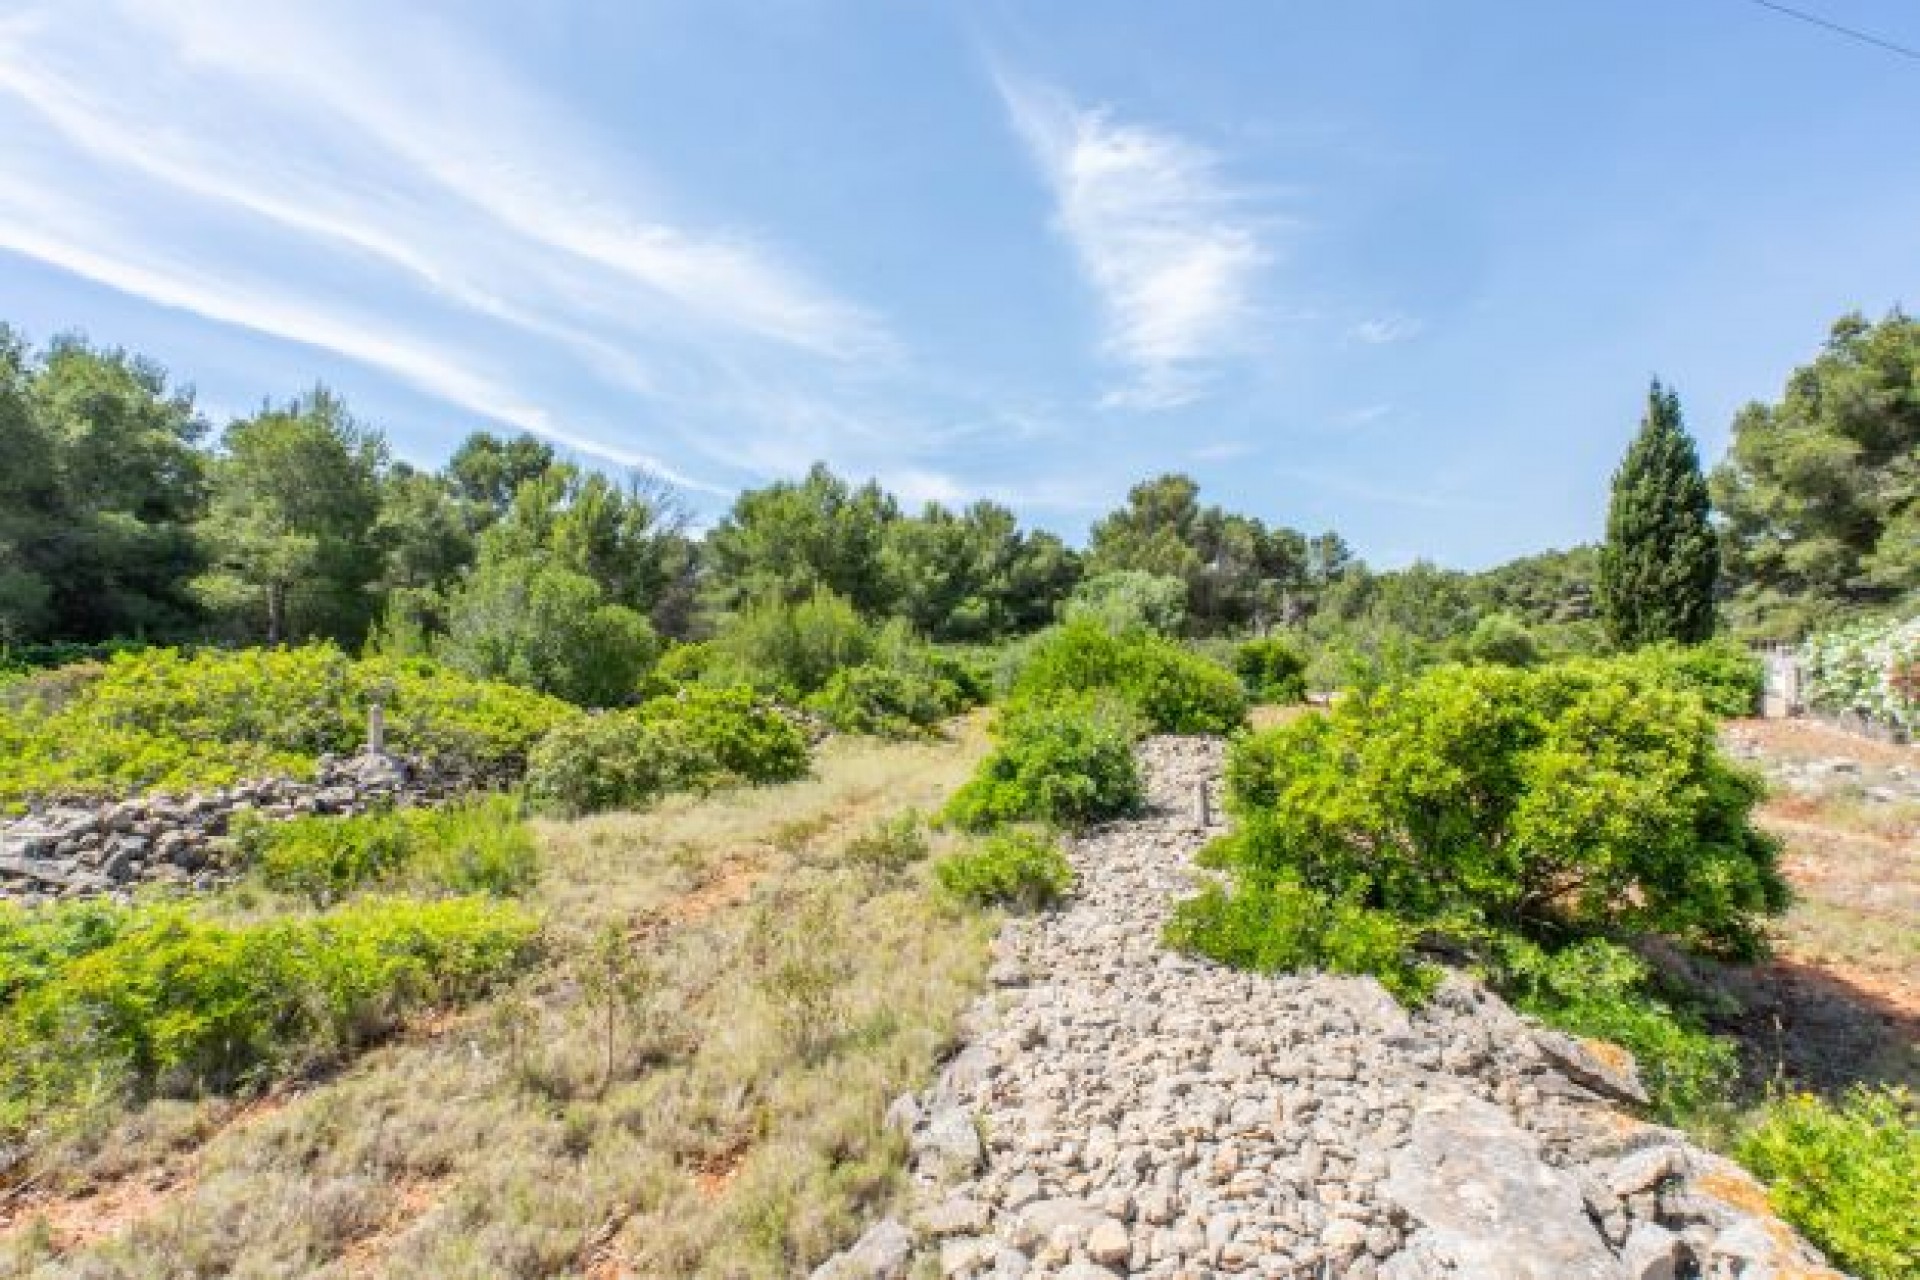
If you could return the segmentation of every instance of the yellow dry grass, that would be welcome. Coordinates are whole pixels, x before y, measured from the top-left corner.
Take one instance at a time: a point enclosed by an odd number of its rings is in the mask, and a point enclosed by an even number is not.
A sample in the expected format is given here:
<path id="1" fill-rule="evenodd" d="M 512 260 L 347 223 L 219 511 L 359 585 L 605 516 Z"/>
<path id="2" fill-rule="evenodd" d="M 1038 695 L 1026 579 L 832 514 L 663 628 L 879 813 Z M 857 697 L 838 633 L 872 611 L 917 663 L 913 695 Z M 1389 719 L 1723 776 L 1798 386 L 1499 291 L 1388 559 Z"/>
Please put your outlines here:
<path id="1" fill-rule="evenodd" d="M 63 1152 L 57 1232 L 33 1226 L 30 1206 L 0 1243 L 0 1273 L 42 1276 L 787 1276 L 803 1270 L 850 1239 L 898 1193 L 902 1150 L 880 1120 L 890 1098 L 920 1084 L 953 1039 L 955 1020 L 981 984 L 993 922 L 931 893 L 923 863 L 893 868 L 839 856 L 847 841 L 906 808 L 935 809 L 984 751 L 983 721 L 975 717 L 942 742 L 830 742 L 806 782 L 674 799 L 650 811 L 541 825 L 545 865 L 535 899 L 548 918 L 548 959 L 518 986 L 463 1014 L 391 1043 L 257 1116 L 219 1128 L 181 1156 L 180 1134 L 205 1131 L 204 1109 L 136 1115 Z M 132 1217 L 81 1230 L 87 1198 L 117 1206 L 163 1151 L 173 1179 Z"/>

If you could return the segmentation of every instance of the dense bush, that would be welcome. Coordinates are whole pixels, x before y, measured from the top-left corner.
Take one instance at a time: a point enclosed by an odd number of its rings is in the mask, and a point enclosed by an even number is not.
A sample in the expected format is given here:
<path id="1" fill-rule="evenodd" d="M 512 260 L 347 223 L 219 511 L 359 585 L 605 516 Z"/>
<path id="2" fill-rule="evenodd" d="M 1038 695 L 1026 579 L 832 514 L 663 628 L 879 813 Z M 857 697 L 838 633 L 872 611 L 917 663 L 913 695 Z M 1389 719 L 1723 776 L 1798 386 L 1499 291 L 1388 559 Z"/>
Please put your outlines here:
<path id="1" fill-rule="evenodd" d="M 1124 700 L 1152 731 L 1172 733 L 1227 733 L 1245 725 L 1246 695 L 1233 673 L 1169 640 L 1141 629 L 1117 635 L 1096 624 L 1083 621 L 1066 624 L 1043 635 L 1026 650 L 1023 661 L 1010 682 L 1013 696 L 1031 698 L 1107 690 Z"/>
<path id="2" fill-rule="evenodd" d="M 1662 999 L 1652 990 L 1648 966 L 1632 953 L 1603 939 L 1585 939 L 1553 953 L 1525 940 L 1511 937 L 1499 940 L 1493 977 L 1519 1009 L 1572 1033 L 1613 1043 L 1631 1051 L 1657 1113 L 1666 1120 L 1681 1120 L 1712 1108 L 1725 1097 L 1738 1065 L 1734 1043 L 1708 1033 L 1698 1018 Z"/>
<path id="3" fill-rule="evenodd" d="M 24 930 L 19 916 L 0 915 L 0 958 L 12 965 L 22 953 L 39 958 L 0 978 L 10 997 L 0 1012 L 0 1131 L 14 1131 L 102 1089 L 140 1094 L 229 1088 L 350 1049 L 379 1034 L 411 1007 L 472 998 L 527 958 L 537 930 L 533 917 L 518 907 L 481 899 L 455 898 L 432 902 L 374 899 L 358 901 L 323 915 L 281 918 L 253 924 L 218 924 L 176 906 L 103 909 L 62 905 L 25 921 L 26 942 L 5 937 Z"/>
<path id="4" fill-rule="evenodd" d="M 973 848 L 943 857 L 934 867 L 936 878 L 944 889 L 962 899 L 980 905 L 1004 905 L 1024 910 L 1035 910 L 1055 904 L 1071 887 L 1074 880 L 1073 870 L 1055 841 L 1048 834 L 1015 828 L 990 835 Z"/>
<path id="5" fill-rule="evenodd" d="M 116 794 L 145 788 L 178 789 L 224 784 L 244 776 L 270 773 L 309 777 L 319 753 L 353 751 L 364 739 L 368 704 L 376 695 L 385 700 L 389 747 L 483 770 L 516 770 L 535 741 L 556 724 L 579 714 L 564 702 L 512 686 L 478 681 L 423 660 L 354 660 L 325 644 L 292 649 L 184 652 L 167 648 L 122 654 L 73 683 L 53 671 L 15 688 L 0 713 L 0 805 L 52 793 Z"/>
<path id="6" fill-rule="evenodd" d="M 835 672 L 867 662 L 874 656 L 879 637 L 847 599 L 824 590 L 794 604 L 777 599 L 749 605 L 726 621 L 713 639 L 705 677 L 719 684 L 746 684 L 793 701 L 823 688 Z"/>
<path id="7" fill-rule="evenodd" d="M 1188 589 L 1182 578 L 1154 574 L 1139 570 L 1124 569 L 1101 573 L 1080 583 L 1062 608 L 1063 622 L 1089 622 L 1116 633 L 1142 628 L 1167 636 L 1178 635 L 1186 621 Z"/>
<path id="8" fill-rule="evenodd" d="M 1436 983 L 1439 970 L 1412 957 L 1417 930 L 1394 915 L 1365 905 L 1365 883 L 1351 885 L 1338 897 L 1310 888 L 1288 872 L 1242 877 L 1231 892 L 1216 884 L 1177 905 L 1164 931 L 1167 945 L 1261 973 L 1313 968 L 1336 973 L 1373 975 L 1409 1004 L 1423 1001 Z"/>
<path id="9" fill-rule="evenodd" d="M 1717 641 L 1693 646 L 1663 645 L 1651 646 L 1604 662 L 1636 669 L 1650 677 L 1696 694 L 1715 715 L 1723 717 L 1751 716 L 1757 713 L 1764 685 L 1764 666 L 1757 654 L 1731 641 Z"/>
<path id="10" fill-rule="evenodd" d="M 974 774 L 951 798 L 943 814 L 949 822 L 975 831 L 1003 823 L 1030 820 L 1072 826 L 1123 815 L 1137 809 L 1143 797 L 1142 782 L 1131 750 L 1138 723 L 1127 707 L 1108 696 L 1083 694 L 1017 702 L 1004 707 L 994 726 L 995 745 Z"/>
<path id="11" fill-rule="evenodd" d="M 900 738 L 919 736 L 960 708 L 959 691 L 949 683 L 924 674 L 869 663 L 837 671 L 821 690 L 805 699 L 804 706 L 820 715 L 834 728 L 842 732 Z"/>
<path id="12" fill-rule="evenodd" d="M 1263 637 L 1244 642 L 1234 649 L 1233 666 L 1251 698 L 1264 703 L 1298 703 L 1306 697 L 1305 657 L 1288 642 L 1276 637 Z"/>
<path id="13" fill-rule="evenodd" d="M 1714 719 L 1697 699 L 1629 665 L 1581 663 L 1528 671 L 1497 667 L 1440 667 L 1406 684 L 1343 699 L 1328 714 L 1299 720 L 1236 745 L 1229 764 L 1229 802 L 1241 821 L 1214 856 L 1257 877 L 1290 870 L 1309 888 L 1338 897 L 1364 881 L 1368 903 L 1428 927 L 1454 926 L 1553 938 L 1627 928 L 1660 931 L 1725 952 L 1750 955 L 1759 945 L 1762 918 L 1785 907 L 1786 888 L 1775 868 L 1776 845 L 1748 822 L 1762 785 L 1720 756 Z"/>
<path id="14" fill-rule="evenodd" d="M 1737 1158 L 1768 1184 L 1774 1208 L 1828 1253 L 1830 1260 L 1867 1280 L 1902 1280 L 1920 1273 L 1920 1108 L 1911 1094 L 1897 1087 L 1852 1090 L 1837 1106 L 1807 1094 L 1784 1095 L 1771 1101 L 1736 1145 Z"/>
<path id="15" fill-rule="evenodd" d="M 1459 646 L 1460 657 L 1468 661 L 1523 667 L 1534 665 L 1540 658 L 1539 645 L 1532 631 L 1521 619 L 1510 613 L 1495 612 L 1481 616 Z"/>
<path id="16" fill-rule="evenodd" d="M 583 718 L 557 727 L 534 751 L 527 776 L 528 793 L 536 804 L 557 814 L 576 815 L 609 809 L 641 807 L 668 791 L 706 788 L 730 782 L 776 782 L 802 776 L 808 764 L 807 741 L 798 726 L 751 690 L 691 687 L 653 700 L 636 709 Z"/>
<path id="17" fill-rule="evenodd" d="M 503 796 L 477 797 L 439 809 L 408 809 L 379 811 L 351 817 L 308 816 L 277 822 L 258 820 L 236 823 L 235 834 L 243 856 L 263 883 L 274 889 L 303 895 L 323 906 L 369 884 L 386 883 L 457 893 L 511 894 L 531 884 L 537 863 L 535 844 L 513 800 Z"/>
<path id="18" fill-rule="evenodd" d="M 478 678 L 502 681 L 547 693 L 584 706 L 615 706 L 630 698 L 659 651 L 658 639 L 645 617 L 631 608 L 606 600 L 602 588 L 591 577 L 540 557 L 519 557 L 483 564 L 450 599 L 446 635 L 434 648 L 454 667 Z"/>

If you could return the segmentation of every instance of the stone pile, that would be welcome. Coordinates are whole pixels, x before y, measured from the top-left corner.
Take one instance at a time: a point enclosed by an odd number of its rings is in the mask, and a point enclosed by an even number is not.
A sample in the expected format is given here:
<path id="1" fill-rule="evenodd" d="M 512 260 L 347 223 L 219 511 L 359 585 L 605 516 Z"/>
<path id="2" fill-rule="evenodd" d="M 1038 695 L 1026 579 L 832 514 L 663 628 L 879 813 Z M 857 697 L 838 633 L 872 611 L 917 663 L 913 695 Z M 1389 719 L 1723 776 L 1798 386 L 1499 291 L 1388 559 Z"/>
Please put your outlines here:
<path id="1" fill-rule="evenodd" d="M 909 1138 L 916 1195 L 904 1221 L 888 1219 L 816 1272 L 817 1280 L 923 1275 L 1100 1280 L 1119 1275 L 1587 1280 L 1833 1275 L 1766 1209 L 1763 1193 L 1739 1168 L 1619 1109 L 1645 1100 L 1629 1056 L 1530 1025 L 1477 983 L 1453 976 L 1427 1007 L 1410 1016 L 1371 978 L 1249 975 L 1165 952 L 1157 933 L 1171 901 L 1192 891 L 1191 855 L 1212 833 L 1199 827 L 1199 789 L 1217 784 L 1221 746 L 1212 740 L 1159 738 L 1141 748 L 1154 807 L 1147 817 L 1093 831 L 1071 849 L 1081 882 L 1064 910 L 1007 925 L 991 976 L 995 988 L 968 1017 L 972 1038 L 926 1094 L 897 1099 L 886 1118 Z"/>
<path id="2" fill-rule="evenodd" d="M 183 795 L 150 795 L 100 803 L 51 805 L 0 825 L 0 897 L 35 903 L 61 898 L 125 893 L 145 882 L 205 890 L 230 879 L 228 830 L 233 817 L 247 811 L 278 820 L 305 814 L 354 814 L 377 806 L 433 803 L 464 787 L 467 782 L 405 758 L 369 753 L 345 758 L 321 757 L 313 782 L 269 777 Z"/>

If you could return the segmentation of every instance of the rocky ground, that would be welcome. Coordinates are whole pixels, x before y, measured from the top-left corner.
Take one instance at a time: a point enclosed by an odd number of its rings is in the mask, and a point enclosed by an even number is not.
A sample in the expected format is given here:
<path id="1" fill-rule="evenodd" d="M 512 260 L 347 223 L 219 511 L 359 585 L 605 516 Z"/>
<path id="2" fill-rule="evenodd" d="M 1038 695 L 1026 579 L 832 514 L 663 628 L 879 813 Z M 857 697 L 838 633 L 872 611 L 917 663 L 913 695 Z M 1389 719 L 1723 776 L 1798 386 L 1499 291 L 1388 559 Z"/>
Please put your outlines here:
<path id="1" fill-rule="evenodd" d="M 916 1198 L 904 1221 L 887 1219 L 816 1273 L 818 1278 L 929 1275 L 1096 1279 L 1109 1276 L 1466 1277 L 1577 1280 L 1834 1275 L 1767 1210 L 1761 1190 L 1736 1167 L 1630 1115 L 1639 1084 L 1618 1054 L 1531 1026 L 1474 983 L 1454 978 L 1427 1008 L 1410 1017 L 1374 981 L 1313 975 L 1251 976 L 1166 953 L 1157 936 L 1170 902 L 1189 890 L 1192 854 L 1207 838 L 1194 796 L 1219 776 L 1219 742 L 1161 737 L 1142 747 L 1154 807 L 1146 817 L 1092 831 L 1073 845 L 1081 885 L 1063 910 L 1007 925 L 991 992 L 974 1012 L 974 1037 L 925 1095 L 898 1099 L 887 1118 L 910 1134 Z"/>

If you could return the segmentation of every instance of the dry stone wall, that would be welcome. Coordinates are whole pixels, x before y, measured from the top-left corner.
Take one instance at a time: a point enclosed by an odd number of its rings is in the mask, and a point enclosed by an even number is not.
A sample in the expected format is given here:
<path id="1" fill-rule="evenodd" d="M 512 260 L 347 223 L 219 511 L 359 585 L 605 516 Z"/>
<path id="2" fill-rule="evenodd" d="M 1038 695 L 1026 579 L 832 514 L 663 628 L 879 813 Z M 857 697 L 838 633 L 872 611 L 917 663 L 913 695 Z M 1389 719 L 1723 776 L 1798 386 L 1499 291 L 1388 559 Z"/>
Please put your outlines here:
<path id="1" fill-rule="evenodd" d="M 183 795 L 147 795 L 112 802 L 51 804 L 0 825 L 0 897 L 36 904 L 61 898 L 125 894 L 142 884 L 162 884 L 191 889 L 209 889 L 233 877 L 229 824 L 243 811 L 280 819 L 306 814 L 354 814 L 378 806 L 435 803 L 467 787 L 473 781 L 419 761 L 374 752 L 344 758 L 322 757 L 313 782 L 268 777 Z"/>
<path id="2" fill-rule="evenodd" d="M 1154 810 L 1146 817 L 1090 832 L 1071 848 L 1081 882 L 1064 910 L 1008 923 L 986 995 L 969 1017 L 969 1041 L 925 1094 L 897 1099 L 886 1118 L 908 1138 L 915 1186 L 913 1204 L 815 1272 L 819 1280 L 930 1275 L 1068 1280 L 1241 1276 L 1399 1280 L 1650 1280 L 1836 1276 L 1766 1208 L 1764 1192 L 1737 1167 L 1631 1114 L 1643 1097 L 1630 1057 L 1534 1026 L 1477 983 L 1454 976 L 1427 1007 L 1410 1015 L 1370 978 L 1249 975 L 1165 952 L 1157 936 L 1170 902 L 1191 890 L 1191 856 L 1207 837 L 1193 795 L 1220 775 L 1219 742 L 1161 737 L 1142 746 Z"/>

